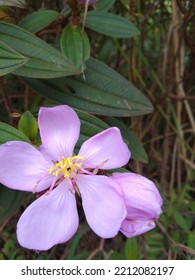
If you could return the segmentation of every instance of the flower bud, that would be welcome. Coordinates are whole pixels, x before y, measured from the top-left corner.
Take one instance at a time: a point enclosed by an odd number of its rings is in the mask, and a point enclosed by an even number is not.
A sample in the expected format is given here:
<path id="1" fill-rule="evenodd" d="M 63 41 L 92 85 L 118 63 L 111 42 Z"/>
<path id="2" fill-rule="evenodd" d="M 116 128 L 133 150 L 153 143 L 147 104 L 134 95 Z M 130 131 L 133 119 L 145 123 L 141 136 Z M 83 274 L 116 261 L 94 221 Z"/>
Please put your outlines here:
<path id="1" fill-rule="evenodd" d="M 123 193 L 127 210 L 127 215 L 125 219 L 122 223 L 120 230 L 126 237 L 133 237 L 139 235 L 148 231 L 155 227 L 155 221 L 159 216 L 162 212 L 161 208 L 163 201 L 154 183 L 146 178 L 140 175 L 133 173 L 113 173 L 111 178 L 119 184 Z"/>

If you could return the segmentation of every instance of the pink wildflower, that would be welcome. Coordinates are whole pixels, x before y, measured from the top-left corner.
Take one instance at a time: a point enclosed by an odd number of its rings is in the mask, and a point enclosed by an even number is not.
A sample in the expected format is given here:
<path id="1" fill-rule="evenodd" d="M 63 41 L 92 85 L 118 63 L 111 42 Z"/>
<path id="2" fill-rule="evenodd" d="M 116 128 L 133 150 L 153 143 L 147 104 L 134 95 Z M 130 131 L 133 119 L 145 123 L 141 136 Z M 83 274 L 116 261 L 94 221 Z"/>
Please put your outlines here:
<path id="1" fill-rule="evenodd" d="M 104 169 L 106 170 L 123 166 L 129 161 L 130 156 L 130 152 L 127 146 L 123 141 L 120 131 L 116 128 L 110 128 L 92 137 L 83 144 L 77 156 L 73 155 L 73 151 L 76 143 L 79 137 L 80 129 L 80 121 L 74 110 L 67 106 L 58 106 L 51 108 L 41 108 L 38 117 L 38 121 L 42 143 L 42 146 L 38 149 L 28 143 L 17 141 L 8 142 L 0 147 L 0 182 L 10 188 L 25 191 L 31 191 L 35 193 L 47 191 L 32 203 L 23 213 L 19 220 L 17 227 L 17 237 L 20 244 L 24 247 L 37 250 L 46 250 L 57 244 L 68 241 L 75 233 L 79 222 L 75 194 L 81 195 L 82 203 L 88 224 L 96 234 L 104 238 L 110 238 L 116 236 L 127 213 L 123 196 L 116 190 L 119 188 L 118 184 L 110 178 L 103 175 L 96 175 L 99 169 Z"/>
<path id="2" fill-rule="evenodd" d="M 142 176 L 137 174 L 126 172 L 128 173 L 113 173 L 111 178 L 120 185 L 120 190 L 122 189 L 124 196 L 126 204 L 127 210 L 127 216 L 123 222 L 120 231 L 127 237 L 133 237 L 139 235 L 148 231 L 155 227 L 155 221 L 159 216 L 162 212 L 161 208 L 163 201 L 156 187 L 153 182 Z"/>

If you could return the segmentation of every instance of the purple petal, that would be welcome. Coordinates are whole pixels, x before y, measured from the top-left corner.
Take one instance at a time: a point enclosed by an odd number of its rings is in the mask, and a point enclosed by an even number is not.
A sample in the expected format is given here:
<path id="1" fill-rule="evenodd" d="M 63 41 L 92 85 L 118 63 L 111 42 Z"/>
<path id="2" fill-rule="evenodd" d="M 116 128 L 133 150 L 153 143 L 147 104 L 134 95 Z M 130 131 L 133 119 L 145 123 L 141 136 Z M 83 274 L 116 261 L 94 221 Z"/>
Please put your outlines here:
<path id="1" fill-rule="evenodd" d="M 42 143 L 46 151 L 53 159 L 61 161 L 62 156 L 67 157 L 71 157 L 73 152 L 74 147 L 79 137 L 80 129 L 80 121 L 75 111 L 68 106 L 64 105 L 60 105 L 62 106 L 58 106 L 51 108 L 41 108 L 39 112 L 38 120 Z"/>
<path id="2" fill-rule="evenodd" d="M 40 151 L 42 155 L 46 158 L 47 161 L 52 161 L 55 159 L 53 158 L 48 154 L 42 144 L 41 146 L 39 146 L 38 150 Z"/>
<path id="3" fill-rule="evenodd" d="M 116 191 L 115 186 L 116 184 L 112 180 L 105 176 L 97 175 L 77 175 L 76 182 L 80 191 L 82 199 L 82 203 L 86 218 L 89 225 L 96 234 L 103 238 L 110 238 L 115 236 L 118 232 L 122 222 L 126 216 L 126 211 L 123 197 Z"/>
<path id="4" fill-rule="evenodd" d="M 47 175 L 48 171 L 47 170 L 51 167 L 51 163 L 45 159 L 39 151 L 31 145 L 27 143 L 18 141 L 12 141 L 8 142 L 0 147 L 0 182 L 4 185 L 10 188 L 25 191 L 33 191 L 39 180 Z M 41 188 L 43 189 L 43 185 Z"/>
<path id="5" fill-rule="evenodd" d="M 128 173 L 113 173 L 111 178 L 119 184 L 124 194 L 128 215 L 128 219 L 139 220 L 152 220 L 157 218 L 162 212 L 161 206 L 163 202 L 161 197 L 156 187 L 153 182 L 142 176 L 134 173 L 126 172 Z"/>
<path id="6" fill-rule="evenodd" d="M 85 163 L 87 167 L 95 168 L 99 166 L 100 169 L 107 169 L 118 168 L 124 166 L 129 161 L 130 157 L 130 152 L 127 146 L 124 142 L 122 138 L 121 134 L 118 128 L 113 127 L 106 130 L 90 138 L 90 139 L 83 143 L 79 152 L 79 156 L 85 156 Z"/>
<path id="7" fill-rule="evenodd" d="M 70 192 L 69 187 L 69 183 L 65 179 L 61 184 L 48 194 L 47 193 L 39 198 L 30 205 L 24 212 L 20 218 L 17 227 L 17 237 L 20 244 L 22 246 L 29 249 L 40 250 L 46 250 L 50 249 L 54 245 L 68 241 L 75 233 L 78 227 L 78 212 L 77 214 L 75 195 Z"/>
<path id="8" fill-rule="evenodd" d="M 147 232 L 155 227 L 155 225 L 154 221 L 143 221 L 131 220 L 125 219 L 121 226 L 121 227 L 120 231 L 128 238 L 136 236 Z"/>

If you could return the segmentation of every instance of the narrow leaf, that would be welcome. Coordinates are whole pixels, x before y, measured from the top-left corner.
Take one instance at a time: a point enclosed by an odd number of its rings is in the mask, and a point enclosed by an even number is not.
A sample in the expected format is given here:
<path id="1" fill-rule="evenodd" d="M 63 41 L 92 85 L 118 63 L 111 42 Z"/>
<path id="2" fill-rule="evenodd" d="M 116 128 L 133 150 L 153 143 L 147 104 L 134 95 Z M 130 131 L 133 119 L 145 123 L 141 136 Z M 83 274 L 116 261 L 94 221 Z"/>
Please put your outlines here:
<path id="1" fill-rule="evenodd" d="M 102 11 L 89 11 L 87 15 L 85 25 L 92 30 L 105 35 L 117 38 L 128 38 L 136 36 L 140 33 L 138 29 L 127 19 L 118 15 Z"/>
<path id="2" fill-rule="evenodd" d="M 73 65 L 72 62 L 62 55 L 61 53 L 51 46 L 31 33 L 25 30 L 14 25 L 3 22 L 0 22 L 0 41 L 8 45 L 15 51 L 29 59 L 27 63 L 23 66 L 14 71 L 15 74 L 27 77 L 38 78 L 50 78 L 61 77 L 71 75 L 77 75 L 80 73 L 78 68 Z"/>

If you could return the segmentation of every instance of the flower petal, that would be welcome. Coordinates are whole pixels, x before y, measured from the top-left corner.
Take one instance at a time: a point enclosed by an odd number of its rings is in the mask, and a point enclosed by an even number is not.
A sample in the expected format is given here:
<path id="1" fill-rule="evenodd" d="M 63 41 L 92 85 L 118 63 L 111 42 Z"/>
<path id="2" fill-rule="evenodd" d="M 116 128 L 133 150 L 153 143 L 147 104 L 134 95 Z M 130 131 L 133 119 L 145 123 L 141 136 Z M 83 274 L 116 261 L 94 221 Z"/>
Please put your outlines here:
<path id="1" fill-rule="evenodd" d="M 121 227 L 120 231 L 128 238 L 136 236 L 147 232 L 155 227 L 155 225 L 154 221 L 150 220 L 151 221 L 143 221 L 131 220 L 125 219 L 121 226 Z"/>
<path id="2" fill-rule="evenodd" d="M 129 161 L 130 157 L 130 152 L 127 146 L 124 142 L 122 138 L 121 134 L 118 128 L 113 127 L 106 130 L 92 137 L 88 140 L 83 143 L 79 152 L 79 156 L 85 156 L 85 160 L 83 166 L 86 164 L 86 167 L 96 168 L 98 165 L 100 169 L 109 169 L 122 167 L 124 165 Z"/>
<path id="3" fill-rule="evenodd" d="M 128 172 L 126 173 L 113 173 L 111 177 L 114 181 L 118 183 L 124 194 L 125 201 L 127 206 L 128 218 L 135 220 L 145 220 L 156 219 L 162 212 L 161 208 L 163 201 L 156 187 L 153 182 L 141 175 L 133 173 Z"/>
<path id="4" fill-rule="evenodd" d="M 42 155 L 36 148 L 29 144 L 24 142 L 16 141 L 8 142 L 0 147 L 0 182 L 4 185 L 10 188 L 25 191 L 33 191 L 38 181 L 42 178 L 47 175 L 47 170 L 51 167 L 51 163 L 45 159 Z"/>
<path id="5" fill-rule="evenodd" d="M 58 106 L 51 108 L 41 108 L 39 112 L 38 120 L 42 143 L 47 153 L 55 160 L 61 160 L 62 156 L 67 157 L 71 157 L 73 152 L 74 147 L 79 137 L 80 129 L 80 121 L 75 111 L 68 106 L 64 105 L 60 105 L 62 106 Z"/>
<path id="6" fill-rule="evenodd" d="M 76 180 L 82 199 L 82 203 L 86 218 L 89 225 L 96 234 L 104 238 L 110 238 L 115 236 L 118 232 L 122 222 L 126 216 L 125 204 L 122 196 L 116 191 L 115 186 L 117 184 L 107 177 L 99 175 L 77 175 Z"/>
<path id="7" fill-rule="evenodd" d="M 162 197 L 161 197 L 157 188 L 153 182 L 147 178 L 139 174 L 138 174 L 131 172 L 126 172 L 122 173 L 118 172 L 116 172 L 112 174 L 112 178 L 115 179 L 120 185 L 120 181 L 122 181 L 127 184 L 131 185 L 131 187 L 136 186 L 139 188 L 140 184 L 145 190 L 146 192 L 147 190 L 149 194 L 150 193 L 152 192 L 155 197 L 157 202 L 162 206 L 163 202 Z"/>
<path id="8" fill-rule="evenodd" d="M 71 193 L 69 189 L 69 185 L 68 181 L 64 180 L 61 184 L 48 194 L 43 195 L 31 204 L 24 212 L 20 218 L 17 227 L 17 237 L 20 244 L 22 246 L 29 249 L 40 250 L 46 250 L 50 249 L 54 245 L 68 241 L 75 233 L 78 227 L 78 215 L 76 207 L 76 202 L 75 195 Z"/>

